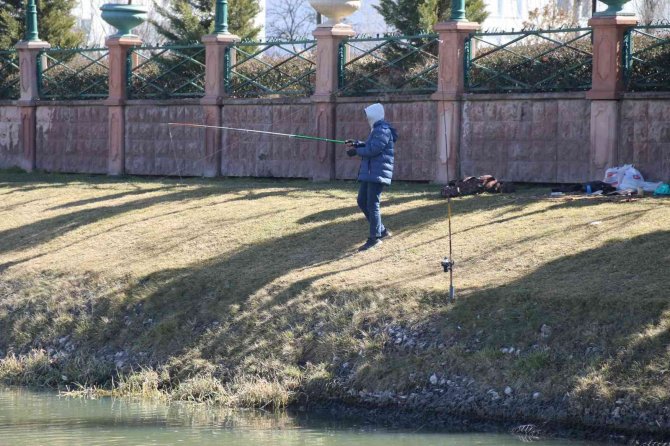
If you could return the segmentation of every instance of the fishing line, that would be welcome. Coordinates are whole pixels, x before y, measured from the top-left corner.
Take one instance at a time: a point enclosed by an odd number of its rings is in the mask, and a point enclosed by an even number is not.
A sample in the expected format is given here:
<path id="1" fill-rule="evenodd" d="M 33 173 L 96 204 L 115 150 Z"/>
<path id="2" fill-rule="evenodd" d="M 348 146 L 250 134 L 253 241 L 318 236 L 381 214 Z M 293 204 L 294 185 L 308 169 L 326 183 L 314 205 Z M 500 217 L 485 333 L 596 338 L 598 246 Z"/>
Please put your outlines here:
<path id="1" fill-rule="evenodd" d="M 179 126 L 187 127 L 225 129 L 227 127 L 200 125 L 201 124 L 183 123 L 162 123 L 159 125 L 166 125 L 168 129 L 168 134 L 172 150 L 176 165 L 176 170 L 167 173 L 161 176 L 155 176 L 154 179 L 159 181 L 170 178 L 176 175 L 180 178 L 178 184 L 183 183 L 182 171 L 178 162 L 172 127 Z M 222 147 L 211 154 L 192 160 L 195 164 L 199 162 L 223 152 L 231 146 L 231 144 L 222 144 Z M 327 138 L 307 137 L 304 135 L 295 135 L 295 138 L 309 140 L 321 140 L 329 142 L 341 143 L 345 143 L 345 141 L 325 139 Z M 300 112 L 300 110 L 296 110 L 289 115 L 289 121 Z M 237 144 L 246 144 L 252 135 L 246 135 L 248 136 Z M 276 132 L 249 131 L 246 133 L 264 133 L 275 134 Z M 278 135 L 290 135 L 288 134 L 284 134 L 278 133 Z M 198 175 L 194 175 L 196 178 Z"/>
<path id="2" fill-rule="evenodd" d="M 170 141 L 170 147 L 173 154 L 174 162 L 175 162 L 175 166 L 177 169 L 177 173 L 180 179 L 180 182 L 183 182 L 179 161 L 177 158 L 176 147 L 175 149 L 174 144 L 172 132 L 172 128 L 168 125 L 168 133 Z"/>
<path id="3" fill-rule="evenodd" d="M 346 141 L 325 138 L 306 135 L 273 132 L 258 130 L 229 127 L 186 123 L 167 123 L 168 126 L 178 126 L 202 128 L 209 128 L 220 129 L 243 132 L 270 135 L 298 139 L 320 141 L 329 142 L 339 144 L 346 144 Z"/>

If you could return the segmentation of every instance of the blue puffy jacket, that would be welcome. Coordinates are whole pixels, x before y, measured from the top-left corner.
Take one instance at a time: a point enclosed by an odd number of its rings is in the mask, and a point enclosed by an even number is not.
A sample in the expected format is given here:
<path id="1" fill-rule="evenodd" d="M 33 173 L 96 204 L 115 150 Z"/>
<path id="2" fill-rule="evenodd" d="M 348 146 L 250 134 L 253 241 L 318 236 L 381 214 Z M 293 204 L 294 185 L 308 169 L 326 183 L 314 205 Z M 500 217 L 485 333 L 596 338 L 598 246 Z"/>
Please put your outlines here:
<path id="1" fill-rule="evenodd" d="M 393 177 L 394 159 L 394 144 L 398 138 L 397 132 L 387 121 L 381 120 L 375 123 L 372 131 L 366 142 L 364 147 L 357 147 L 357 154 L 362 157 L 358 178 L 359 181 L 379 183 L 390 185 Z"/>

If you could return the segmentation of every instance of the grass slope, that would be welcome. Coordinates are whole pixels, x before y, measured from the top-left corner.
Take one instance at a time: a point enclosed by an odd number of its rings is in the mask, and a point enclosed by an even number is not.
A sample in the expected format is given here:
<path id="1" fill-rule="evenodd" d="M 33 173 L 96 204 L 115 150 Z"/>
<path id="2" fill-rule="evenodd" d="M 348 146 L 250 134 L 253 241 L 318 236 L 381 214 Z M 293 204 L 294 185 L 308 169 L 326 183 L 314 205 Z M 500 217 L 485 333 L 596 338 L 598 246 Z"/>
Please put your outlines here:
<path id="1" fill-rule="evenodd" d="M 663 407 L 670 407 L 670 278 L 667 267 L 670 261 L 670 201 L 647 198 L 635 200 L 547 198 L 545 191 L 529 190 L 515 195 L 464 197 L 453 201 L 457 303 L 446 304 L 448 281 L 438 262 L 447 253 L 446 204 L 430 185 L 395 185 L 384 195 L 383 218 L 395 236 L 376 251 L 358 254 L 355 248 L 366 239 L 366 226 L 355 204 L 356 184 L 245 180 L 177 181 L 0 173 L 0 358 L 0 378 L 10 383 L 50 385 L 83 384 L 109 387 L 112 375 L 126 374 L 117 385 L 133 393 L 161 392 L 174 398 L 248 405 L 287 404 L 304 391 L 311 396 L 392 395 L 404 398 L 420 390 L 466 386 L 474 397 L 463 403 L 464 411 L 475 412 L 478 401 L 538 400 L 548 405 L 568 399 L 570 409 L 588 423 L 665 425 Z"/>

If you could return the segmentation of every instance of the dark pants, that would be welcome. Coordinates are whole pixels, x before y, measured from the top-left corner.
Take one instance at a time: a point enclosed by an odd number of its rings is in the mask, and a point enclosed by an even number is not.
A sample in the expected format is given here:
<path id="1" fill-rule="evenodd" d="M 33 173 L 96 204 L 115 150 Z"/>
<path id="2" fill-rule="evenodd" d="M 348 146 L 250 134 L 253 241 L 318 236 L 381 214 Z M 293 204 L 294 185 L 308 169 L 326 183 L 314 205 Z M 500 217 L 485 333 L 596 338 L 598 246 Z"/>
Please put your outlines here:
<path id="1" fill-rule="evenodd" d="M 357 201 L 360 209 L 361 209 L 369 223 L 370 231 L 370 238 L 376 238 L 380 237 L 385 228 L 381 220 L 380 203 L 381 195 L 384 185 L 379 183 L 367 182 L 361 182 Z"/>

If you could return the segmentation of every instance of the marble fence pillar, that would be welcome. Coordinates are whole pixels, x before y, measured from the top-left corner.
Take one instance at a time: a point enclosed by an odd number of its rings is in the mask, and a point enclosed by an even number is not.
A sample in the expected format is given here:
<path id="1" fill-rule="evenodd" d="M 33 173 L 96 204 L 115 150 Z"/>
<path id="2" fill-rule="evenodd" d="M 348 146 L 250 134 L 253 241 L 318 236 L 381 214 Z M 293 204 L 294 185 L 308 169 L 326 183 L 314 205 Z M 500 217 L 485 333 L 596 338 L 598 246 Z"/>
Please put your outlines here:
<path id="1" fill-rule="evenodd" d="M 339 46 L 344 39 L 356 35 L 351 25 L 339 24 L 335 25 L 319 25 L 313 34 L 317 41 L 316 74 L 316 83 L 315 92 L 312 97 L 316 118 L 316 134 L 325 138 L 335 139 L 336 125 L 336 108 L 335 95 L 338 89 L 338 68 Z M 326 181 L 335 179 L 335 160 L 336 148 L 334 143 L 320 141 L 316 143 L 315 159 L 313 160 L 312 177 L 313 181 Z"/>
<path id="2" fill-rule="evenodd" d="M 460 173 L 459 164 L 459 153 L 462 118 L 462 96 L 465 91 L 464 60 L 465 42 L 470 33 L 477 31 L 480 27 L 478 23 L 461 20 L 452 20 L 436 24 L 434 29 L 439 34 L 439 56 L 438 87 L 432 98 L 437 104 L 437 165 L 434 182 L 443 184 L 458 177 Z"/>
<path id="3" fill-rule="evenodd" d="M 20 115 L 20 137 L 19 139 L 22 150 L 21 168 L 29 172 L 33 171 L 36 167 L 36 147 L 37 143 L 36 134 L 36 116 L 37 102 L 39 95 L 37 68 L 37 59 L 38 55 L 41 50 L 50 48 L 50 45 L 46 42 L 38 40 L 23 40 L 16 44 L 19 59 L 20 75 L 20 97 L 17 103 Z"/>
<path id="4" fill-rule="evenodd" d="M 591 100 L 591 129 L 590 136 L 591 148 L 589 172 L 591 179 L 602 178 L 606 168 L 618 164 L 618 137 L 620 121 L 619 102 L 623 88 L 623 58 L 624 34 L 627 29 L 636 25 L 638 21 L 635 16 L 617 15 L 600 15 L 590 19 L 589 24 L 593 29 L 593 61 L 592 88 L 587 94 L 587 98 Z"/>
<path id="5" fill-rule="evenodd" d="M 127 67 L 127 52 L 131 47 L 141 45 L 142 41 L 138 37 L 130 35 L 120 37 L 112 36 L 105 41 L 109 51 L 109 95 L 105 103 L 108 108 L 108 175 L 116 176 L 125 174 L 125 104 L 128 97 L 126 81 Z"/>
<path id="6" fill-rule="evenodd" d="M 229 33 L 220 33 L 203 36 L 202 40 L 205 46 L 206 54 L 205 95 L 200 102 L 203 108 L 203 113 L 205 121 L 205 125 L 217 127 L 222 125 L 222 110 L 223 100 L 226 95 L 226 89 L 224 72 L 226 68 L 226 54 L 228 49 L 241 39 L 237 36 Z M 221 149 L 222 141 L 221 130 L 214 128 L 205 128 L 205 157 L 203 176 L 208 177 L 215 177 L 221 175 L 222 155 Z"/>

